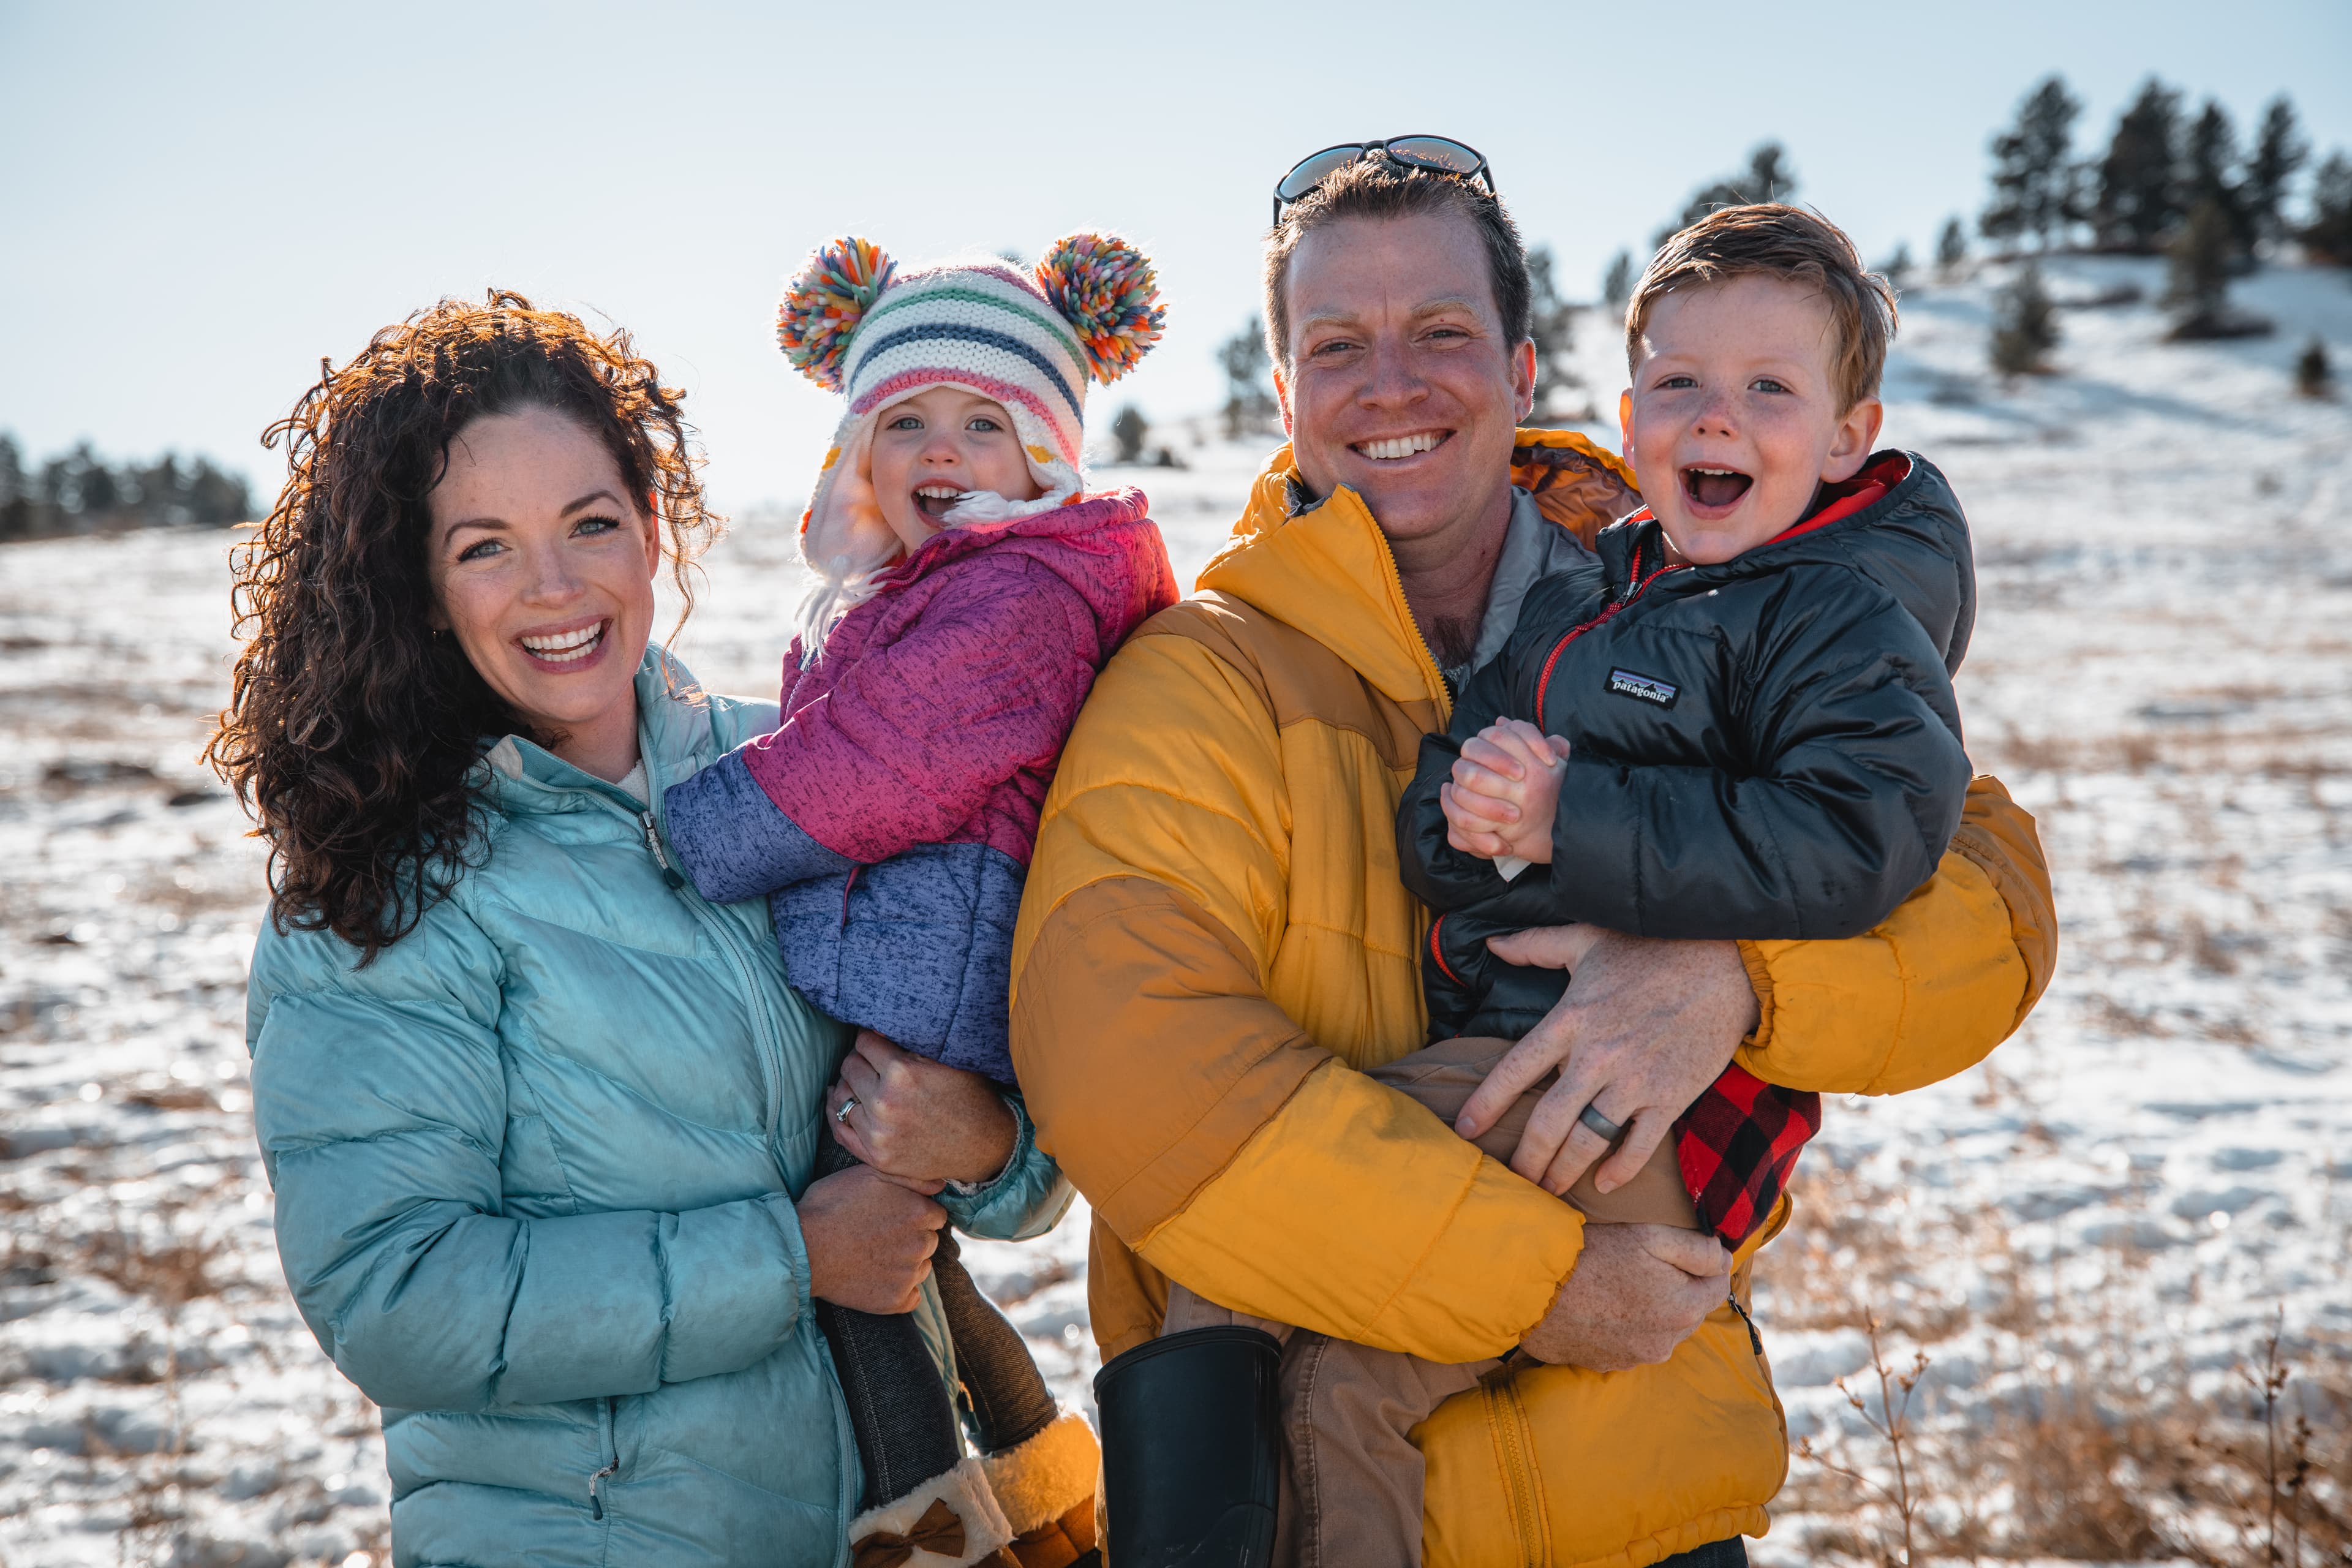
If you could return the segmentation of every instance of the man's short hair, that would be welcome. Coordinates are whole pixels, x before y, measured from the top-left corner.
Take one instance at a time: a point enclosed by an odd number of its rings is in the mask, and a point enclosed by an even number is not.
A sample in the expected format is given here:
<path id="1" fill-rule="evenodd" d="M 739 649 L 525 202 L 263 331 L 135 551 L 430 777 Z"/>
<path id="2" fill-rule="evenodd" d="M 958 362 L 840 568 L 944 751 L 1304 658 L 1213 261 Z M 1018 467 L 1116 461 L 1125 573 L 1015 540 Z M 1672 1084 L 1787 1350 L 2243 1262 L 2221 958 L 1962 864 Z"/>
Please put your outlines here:
<path id="1" fill-rule="evenodd" d="M 1266 237 L 1264 265 L 1265 312 L 1270 348 L 1276 363 L 1288 370 L 1290 317 L 1286 294 L 1287 272 L 1295 251 L 1308 233 L 1347 219 L 1389 220 L 1431 214 L 1457 214 L 1477 231 L 1486 260 L 1491 288 L 1507 343 L 1513 346 L 1530 336 L 1530 284 L 1524 249 L 1517 227 L 1499 198 L 1468 179 L 1400 166 L 1376 155 L 1342 167 L 1304 197 L 1287 206 Z"/>
<path id="2" fill-rule="evenodd" d="M 1672 236 L 1655 256 L 1628 300 L 1625 326 L 1629 372 L 1635 367 L 1647 319 L 1661 299 L 1678 289 L 1718 284 L 1744 275 L 1767 275 L 1813 289 L 1827 303 L 1840 346 L 1832 364 L 1843 413 L 1878 392 L 1885 361 L 1898 321 L 1895 291 L 1885 279 L 1865 268 L 1850 237 L 1818 214 L 1782 204 L 1766 203 L 1724 207 Z"/>

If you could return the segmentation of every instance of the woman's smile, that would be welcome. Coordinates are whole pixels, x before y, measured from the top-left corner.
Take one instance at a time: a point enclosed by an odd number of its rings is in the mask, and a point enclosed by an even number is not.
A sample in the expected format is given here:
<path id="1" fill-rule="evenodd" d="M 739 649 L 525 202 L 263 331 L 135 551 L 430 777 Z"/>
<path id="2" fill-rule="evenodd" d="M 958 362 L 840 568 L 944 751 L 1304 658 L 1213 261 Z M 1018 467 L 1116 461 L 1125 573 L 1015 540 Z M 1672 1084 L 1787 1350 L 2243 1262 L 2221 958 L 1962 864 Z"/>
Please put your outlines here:
<path id="1" fill-rule="evenodd" d="M 599 617 L 562 629 L 527 632 L 513 639 L 531 663 L 556 673 L 571 673 L 588 668 L 601 658 L 607 644 L 606 635 L 612 625 L 611 617 Z"/>

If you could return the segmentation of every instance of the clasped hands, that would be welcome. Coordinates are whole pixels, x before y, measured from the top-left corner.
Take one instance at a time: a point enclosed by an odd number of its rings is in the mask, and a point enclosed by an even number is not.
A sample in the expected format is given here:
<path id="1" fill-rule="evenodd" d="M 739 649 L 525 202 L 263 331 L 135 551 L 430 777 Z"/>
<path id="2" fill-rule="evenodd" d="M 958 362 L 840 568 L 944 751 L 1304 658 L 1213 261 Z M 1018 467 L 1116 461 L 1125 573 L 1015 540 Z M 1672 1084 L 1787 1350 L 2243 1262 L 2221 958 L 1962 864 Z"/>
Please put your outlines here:
<path id="1" fill-rule="evenodd" d="M 949 1181 L 985 1182 L 1002 1172 L 1014 1152 L 1018 1123 L 990 1079 L 902 1050 L 878 1034 L 861 1031 L 824 1104 L 833 1137 L 862 1163 L 812 1183 L 795 1206 L 809 1261 L 812 1295 L 839 1305 L 880 1314 L 912 1310 L 947 1215 L 934 1198 Z"/>

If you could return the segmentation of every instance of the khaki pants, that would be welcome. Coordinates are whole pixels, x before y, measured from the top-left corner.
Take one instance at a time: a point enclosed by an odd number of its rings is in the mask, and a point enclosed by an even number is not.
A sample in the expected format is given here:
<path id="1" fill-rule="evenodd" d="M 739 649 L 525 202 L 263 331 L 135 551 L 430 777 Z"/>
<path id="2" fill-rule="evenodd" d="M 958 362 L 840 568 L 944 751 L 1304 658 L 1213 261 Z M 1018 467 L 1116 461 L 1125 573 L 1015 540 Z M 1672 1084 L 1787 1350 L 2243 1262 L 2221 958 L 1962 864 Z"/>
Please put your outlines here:
<path id="1" fill-rule="evenodd" d="M 1498 1359 L 1451 1365 L 1358 1344 L 1226 1310 L 1171 1281 L 1163 1334 L 1206 1326 L 1235 1323 L 1266 1329 L 1284 1342 L 1278 1381 L 1284 1444 L 1276 1563 L 1303 1568 L 1355 1568 L 1359 1565 L 1421 1563 L 1424 1465 L 1409 1435 L 1437 1405 L 1504 1365 Z M 1425 1106 L 1451 1125 L 1469 1096 L 1510 1047 L 1493 1038 L 1460 1038 L 1441 1043 L 1370 1073 Z M 1566 1196 L 1594 1223 L 1658 1223 L 1696 1229 L 1696 1213 L 1682 1181 L 1670 1137 L 1632 1182 L 1607 1195 L 1594 1191 L 1589 1171 Z M 1553 1080 L 1549 1077 L 1527 1093 L 1476 1143 L 1489 1156 L 1507 1161 L 1538 1100 Z"/>

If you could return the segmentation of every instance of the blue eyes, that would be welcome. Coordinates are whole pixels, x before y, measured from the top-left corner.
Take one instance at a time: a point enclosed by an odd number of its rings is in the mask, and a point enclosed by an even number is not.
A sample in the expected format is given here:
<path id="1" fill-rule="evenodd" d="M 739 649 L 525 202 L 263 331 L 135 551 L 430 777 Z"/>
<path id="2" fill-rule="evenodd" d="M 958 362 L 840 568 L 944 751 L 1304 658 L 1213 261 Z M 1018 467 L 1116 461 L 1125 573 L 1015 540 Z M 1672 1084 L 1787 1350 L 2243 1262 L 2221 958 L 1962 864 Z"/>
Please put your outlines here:
<path id="1" fill-rule="evenodd" d="M 581 519 L 572 526 L 573 536 L 600 537 L 621 528 L 620 520 L 606 516 L 591 516 Z M 488 559 L 492 552 L 502 552 L 508 548 L 503 540 L 486 538 L 467 546 L 455 559 L 460 563 Z"/>

